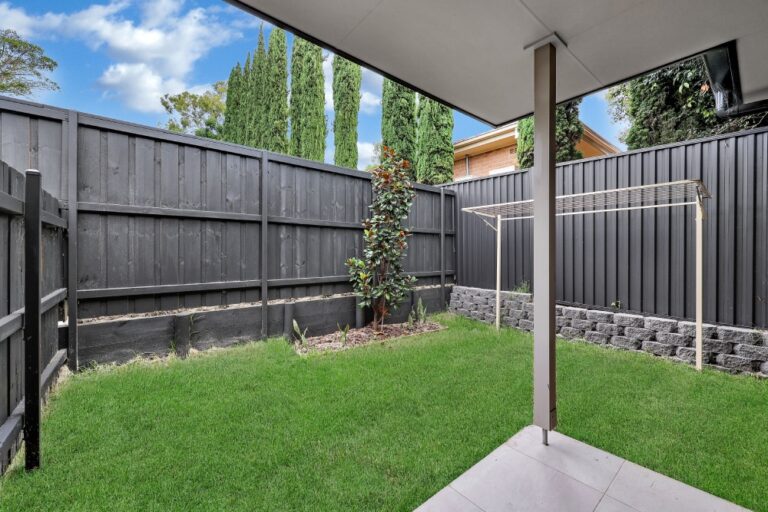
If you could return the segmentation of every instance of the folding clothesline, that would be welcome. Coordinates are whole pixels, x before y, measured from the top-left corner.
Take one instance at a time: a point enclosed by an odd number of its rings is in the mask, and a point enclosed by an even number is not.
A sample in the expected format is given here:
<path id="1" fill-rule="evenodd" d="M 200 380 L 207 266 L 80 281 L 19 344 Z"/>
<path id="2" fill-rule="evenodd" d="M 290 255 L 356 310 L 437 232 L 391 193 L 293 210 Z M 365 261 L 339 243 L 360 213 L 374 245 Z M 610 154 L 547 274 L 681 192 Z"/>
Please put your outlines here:
<path id="1" fill-rule="evenodd" d="M 681 180 L 670 182 L 558 196 L 555 202 L 555 216 L 568 216 L 696 205 L 696 272 L 696 369 L 702 369 L 703 313 L 703 225 L 704 215 L 703 200 L 712 197 L 701 180 Z M 501 222 L 533 219 L 533 200 L 518 201 L 462 208 L 462 211 L 479 216 L 492 229 L 496 231 L 496 328 L 500 329 L 501 275 Z M 494 219 L 495 224 L 487 219 Z"/>

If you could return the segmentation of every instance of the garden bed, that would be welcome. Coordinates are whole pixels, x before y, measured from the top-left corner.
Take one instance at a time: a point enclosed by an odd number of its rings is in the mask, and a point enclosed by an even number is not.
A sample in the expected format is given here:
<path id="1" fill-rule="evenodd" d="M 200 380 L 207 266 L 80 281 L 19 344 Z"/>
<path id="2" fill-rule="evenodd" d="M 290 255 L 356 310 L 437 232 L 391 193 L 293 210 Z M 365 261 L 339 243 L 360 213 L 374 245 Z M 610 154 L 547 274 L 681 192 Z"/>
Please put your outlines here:
<path id="1" fill-rule="evenodd" d="M 303 354 L 313 352 L 338 351 L 374 343 L 383 343 L 385 340 L 438 331 L 444 328 L 440 323 L 427 321 L 414 324 L 405 323 L 393 324 L 385 324 L 380 332 L 376 332 L 371 326 L 355 329 L 350 329 L 345 336 L 342 330 L 329 334 L 307 338 L 304 344 L 296 343 L 295 346 L 298 353 Z"/>

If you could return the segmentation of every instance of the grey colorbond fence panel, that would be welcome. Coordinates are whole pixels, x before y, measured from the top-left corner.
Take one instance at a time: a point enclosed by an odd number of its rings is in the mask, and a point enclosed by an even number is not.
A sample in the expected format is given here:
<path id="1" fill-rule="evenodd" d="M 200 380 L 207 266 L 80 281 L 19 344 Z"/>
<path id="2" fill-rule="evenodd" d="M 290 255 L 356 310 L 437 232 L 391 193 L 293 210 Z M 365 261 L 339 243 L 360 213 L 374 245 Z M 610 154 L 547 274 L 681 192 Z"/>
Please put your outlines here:
<path id="1" fill-rule="evenodd" d="M 0 199 L 19 208 L 16 212 L 5 211 L 0 207 L 0 434 L 0 443 L 3 447 L 0 457 L 0 474 L 5 469 L 18 448 L 21 425 L 20 416 L 12 414 L 23 410 L 22 402 L 24 391 L 24 353 L 23 330 L 24 286 L 24 240 L 23 207 L 25 182 L 24 175 L 5 163 L 0 161 Z M 64 228 L 43 222 L 41 237 L 41 252 L 42 265 L 40 289 L 43 300 L 41 319 L 41 373 L 54 360 L 59 349 L 58 321 L 62 317 L 60 303 L 66 296 L 66 241 Z M 47 192 L 43 192 L 42 210 L 49 219 L 66 217 L 61 211 L 59 201 Z"/>
<path id="2" fill-rule="evenodd" d="M 0 155 L 26 168 L 31 161 L 39 164 L 45 187 L 65 202 L 69 196 L 68 165 L 76 161 L 78 213 L 76 217 L 79 314 L 81 318 L 259 301 L 260 295 L 262 259 L 266 260 L 269 299 L 333 294 L 350 291 L 344 260 L 362 252 L 362 223 L 371 200 L 370 176 L 366 173 L 270 153 L 265 189 L 268 220 L 265 251 L 262 255 L 261 213 L 262 151 L 12 99 L 0 98 Z M 419 277 L 419 285 L 440 283 L 440 188 L 418 185 L 416 199 L 408 223 L 414 229 L 404 267 Z M 450 192 L 445 195 L 445 270 L 450 282 L 456 267 L 454 195 Z M 72 145 L 68 135 L 70 114 L 77 126 L 76 144 Z"/>
<path id="3" fill-rule="evenodd" d="M 713 195 L 705 203 L 707 219 L 704 224 L 705 268 L 705 321 L 754 327 L 768 327 L 768 130 L 762 129 L 557 165 L 557 194 L 567 194 L 686 179 L 702 179 Z M 675 208 L 562 217 L 557 220 L 557 294 L 560 302 L 608 308 L 618 300 L 624 310 L 684 318 L 694 317 L 694 206 Z M 493 233 L 475 216 L 459 214 L 457 245 L 459 285 L 494 289 L 495 254 Z M 526 170 L 452 184 L 448 188 L 456 192 L 457 208 L 531 198 L 531 172 Z M 509 290 L 532 278 L 531 221 L 505 222 L 503 249 L 502 289 Z"/>

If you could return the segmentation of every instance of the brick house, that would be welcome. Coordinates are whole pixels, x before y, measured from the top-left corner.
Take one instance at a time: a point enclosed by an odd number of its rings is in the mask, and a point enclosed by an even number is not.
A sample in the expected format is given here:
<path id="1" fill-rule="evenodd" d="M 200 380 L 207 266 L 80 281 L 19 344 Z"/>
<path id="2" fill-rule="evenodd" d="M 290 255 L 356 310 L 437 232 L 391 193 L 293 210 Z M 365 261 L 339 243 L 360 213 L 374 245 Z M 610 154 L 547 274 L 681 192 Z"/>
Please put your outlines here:
<path id="1" fill-rule="evenodd" d="M 454 181 L 491 175 L 497 173 L 519 169 L 516 150 L 517 138 L 517 123 L 512 123 L 472 137 L 457 141 L 454 145 Z M 619 149 L 614 146 L 585 124 L 581 140 L 577 144 L 577 148 L 585 158 L 610 154 L 619 153 Z"/>

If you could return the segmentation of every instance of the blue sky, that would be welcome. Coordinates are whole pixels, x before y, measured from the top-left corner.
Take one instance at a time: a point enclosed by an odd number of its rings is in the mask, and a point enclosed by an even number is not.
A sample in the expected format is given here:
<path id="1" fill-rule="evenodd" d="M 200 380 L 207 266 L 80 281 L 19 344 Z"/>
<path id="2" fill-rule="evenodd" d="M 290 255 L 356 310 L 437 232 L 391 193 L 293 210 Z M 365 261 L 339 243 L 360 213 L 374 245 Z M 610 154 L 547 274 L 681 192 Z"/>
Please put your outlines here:
<path id="1" fill-rule="evenodd" d="M 12 28 L 42 47 L 60 64 L 52 77 L 61 87 L 60 91 L 36 93 L 30 100 L 153 126 L 161 126 L 167 118 L 158 101 L 162 94 L 190 90 L 203 90 L 216 81 L 226 79 L 232 66 L 255 47 L 261 20 L 239 10 L 220 0 L 69 0 L 65 2 L 49 0 L 0 0 L 0 28 Z M 361 168 L 369 163 L 374 145 L 380 138 L 380 111 L 381 77 L 364 69 L 358 143 Z M 612 143 L 623 148 L 618 138 L 622 128 L 611 120 L 603 94 L 597 93 L 585 98 L 581 107 L 581 119 Z M 461 139 L 489 130 L 489 126 L 456 112 L 454 139 Z M 326 76 L 326 109 L 331 127 L 333 115 L 330 88 L 331 55 L 324 64 Z M 332 130 L 329 130 L 327 160 L 332 161 Z M 263 24 L 268 32 L 270 24 Z"/>

